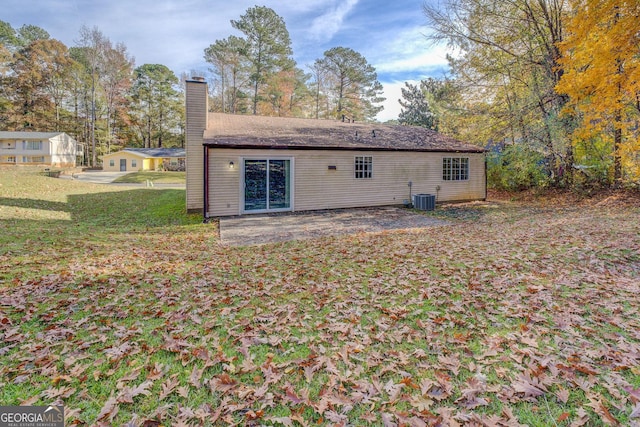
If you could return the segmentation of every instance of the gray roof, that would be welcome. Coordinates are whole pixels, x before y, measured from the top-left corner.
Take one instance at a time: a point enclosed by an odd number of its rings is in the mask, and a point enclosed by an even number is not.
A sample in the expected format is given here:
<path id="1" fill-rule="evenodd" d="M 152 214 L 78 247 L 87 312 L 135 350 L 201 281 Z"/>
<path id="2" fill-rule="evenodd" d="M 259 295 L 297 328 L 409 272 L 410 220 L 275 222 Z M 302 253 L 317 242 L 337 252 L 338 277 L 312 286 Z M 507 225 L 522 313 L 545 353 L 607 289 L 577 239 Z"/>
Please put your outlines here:
<path id="1" fill-rule="evenodd" d="M 138 154 L 146 158 L 174 158 L 186 157 L 186 153 L 185 149 L 181 148 L 125 148 L 123 151 L 134 153 Z"/>
<path id="2" fill-rule="evenodd" d="M 429 129 L 414 126 L 388 125 L 373 123 L 350 123 L 334 120 L 323 120 L 209 113 L 208 118 L 208 127 L 204 134 L 204 144 L 210 147 L 253 148 L 323 149 L 338 150 L 425 151 L 440 152 L 484 152 L 484 148 L 462 142 Z"/>
<path id="3" fill-rule="evenodd" d="M 18 131 L 15 132 L 11 131 L 0 131 L 0 139 L 21 139 L 25 140 L 30 139 L 50 139 L 65 132 L 40 132 Z"/>

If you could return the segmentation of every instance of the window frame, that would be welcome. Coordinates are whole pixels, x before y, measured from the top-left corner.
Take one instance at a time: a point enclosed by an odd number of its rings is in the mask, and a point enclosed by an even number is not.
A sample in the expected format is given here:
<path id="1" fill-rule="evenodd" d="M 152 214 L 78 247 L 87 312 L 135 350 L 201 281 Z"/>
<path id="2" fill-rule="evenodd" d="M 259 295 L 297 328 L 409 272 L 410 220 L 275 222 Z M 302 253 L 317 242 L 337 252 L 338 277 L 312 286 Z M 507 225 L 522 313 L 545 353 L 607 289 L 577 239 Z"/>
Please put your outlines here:
<path id="1" fill-rule="evenodd" d="M 250 156 L 246 157 L 240 157 L 239 162 L 241 166 L 240 183 L 240 214 L 268 213 L 275 212 L 283 212 L 294 211 L 295 189 L 295 157 L 283 156 L 264 156 Z M 247 162 L 266 162 L 266 195 L 266 209 L 247 209 Z M 290 205 L 287 207 L 272 207 L 271 192 L 271 171 L 270 163 L 275 161 L 281 161 L 288 162 L 288 169 L 286 182 L 288 182 L 285 194 L 286 201 Z"/>
<path id="2" fill-rule="evenodd" d="M 373 179 L 373 156 L 354 156 L 354 179 Z"/>
<path id="3" fill-rule="evenodd" d="M 137 159 L 131 159 L 131 167 L 133 168 L 137 167 Z"/>
<path id="4" fill-rule="evenodd" d="M 452 156 L 448 157 L 443 157 L 442 168 L 442 181 L 469 181 L 470 163 L 470 158 L 461 156 L 455 157 Z"/>
<path id="5" fill-rule="evenodd" d="M 29 140 L 31 141 L 25 141 L 25 150 L 32 151 L 41 151 L 43 146 L 43 142 L 41 141 L 33 141 Z"/>

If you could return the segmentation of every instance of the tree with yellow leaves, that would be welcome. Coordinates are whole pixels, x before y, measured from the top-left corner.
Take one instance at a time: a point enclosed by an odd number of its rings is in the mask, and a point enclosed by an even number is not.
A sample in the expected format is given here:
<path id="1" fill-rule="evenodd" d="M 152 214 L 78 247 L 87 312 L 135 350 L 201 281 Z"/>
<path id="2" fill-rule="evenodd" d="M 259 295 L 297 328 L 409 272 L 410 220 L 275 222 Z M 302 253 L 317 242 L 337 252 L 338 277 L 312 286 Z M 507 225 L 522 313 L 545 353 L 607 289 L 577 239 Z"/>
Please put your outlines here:
<path id="1" fill-rule="evenodd" d="M 557 92 L 568 96 L 565 113 L 575 118 L 577 126 L 573 133 L 573 145 L 587 157 L 591 153 L 583 148 L 595 144 L 606 145 L 613 160 L 612 174 L 615 185 L 620 185 L 624 178 L 637 180 L 640 176 L 640 3 L 636 0 L 628 1 L 612 0 L 573 0 L 571 4 L 573 13 L 566 23 L 566 36 L 559 45 L 562 55 L 559 63 L 564 72 L 556 88 Z"/>

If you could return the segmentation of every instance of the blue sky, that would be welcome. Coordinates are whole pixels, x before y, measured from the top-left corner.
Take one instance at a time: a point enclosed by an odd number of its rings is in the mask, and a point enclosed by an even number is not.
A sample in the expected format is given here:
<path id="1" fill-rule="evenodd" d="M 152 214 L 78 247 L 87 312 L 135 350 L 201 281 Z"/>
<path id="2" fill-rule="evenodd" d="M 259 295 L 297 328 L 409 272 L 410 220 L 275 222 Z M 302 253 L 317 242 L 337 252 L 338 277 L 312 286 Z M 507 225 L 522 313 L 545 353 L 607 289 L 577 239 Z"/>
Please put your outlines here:
<path id="1" fill-rule="evenodd" d="M 422 12 L 423 0 L 266 0 L 260 2 L 241 0 L 4 0 L 0 19 L 9 23 L 16 29 L 25 24 L 37 25 L 48 31 L 52 37 L 61 41 L 70 47 L 76 45 L 81 25 L 96 27 L 114 43 L 123 42 L 138 66 L 147 63 L 165 64 L 176 73 L 207 73 L 208 65 L 203 59 L 203 50 L 216 40 L 239 34 L 231 27 L 230 20 L 237 19 L 250 7 L 257 5 L 270 7 L 284 19 L 292 39 L 294 58 L 301 69 L 322 57 L 324 51 L 337 46 L 349 47 L 361 53 L 377 70 L 379 80 L 385 88 L 385 111 L 377 117 L 382 121 L 398 117 L 400 107 L 397 101 L 405 81 L 417 81 L 428 76 L 441 77 L 447 72 L 446 49 L 441 46 L 432 46 L 423 35 L 428 32 Z"/>

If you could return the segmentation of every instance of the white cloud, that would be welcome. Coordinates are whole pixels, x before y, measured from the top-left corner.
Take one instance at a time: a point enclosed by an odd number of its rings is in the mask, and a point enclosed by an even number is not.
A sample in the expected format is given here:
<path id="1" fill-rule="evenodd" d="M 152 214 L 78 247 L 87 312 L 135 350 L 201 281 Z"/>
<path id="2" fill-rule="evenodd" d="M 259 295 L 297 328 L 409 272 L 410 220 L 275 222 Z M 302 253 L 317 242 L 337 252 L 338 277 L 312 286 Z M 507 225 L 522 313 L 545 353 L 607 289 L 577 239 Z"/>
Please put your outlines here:
<path id="1" fill-rule="evenodd" d="M 400 113 L 402 108 L 399 103 L 398 100 L 402 98 L 401 88 L 405 87 L 405 82 L 395 81 L 397 82 L 383 83 L 384 93 L 386 99 L 383 104 L 384 110 L 375 117 L 382 122 L 397 119 Z M 414 85 L 419 83 L 418 81 L 412 80 L 406 81 Z"/>
<path id="2" fill-rule="evenodd" d="M 326 41 L 331 39 L 341 28 L 344 20 L 347 15 L 357 4 L 359 0 L 349 0 L 343 1 L 337 0 L 326 13 L 314 19 L 309 30 L 310 35 L 315 39 Z"/>
<path id="3" fill-rule="evenodd" d="M 432 68 L 442 67 L 448 64 L 446 57 L 450 50 L 444 45 L 440 44 L 434 45 L 426 39 L 422 27 L 415 27 L 397 33 L 394 37 L 383 43 L 378 48 L 378 53 L 372 62 L 379 73 L 420 72 L 426 72 L 427 69 Z"/>
<path id="4" fill-rule="evenodd" d="M 176 74 L 192 70 L 206 72 L 209 66 L 203 59 L 204 49 L 216 40 L 238 33 L 230 24 L 230 19 L 237 19 L 257 3 L 252 0 L 141 0 L 134 2 L 123 0 L 112 0 L 108 2 L 81 0 L 31 0 L 29 9 L 23 7 L 24 0 L 2 0 L 5 14 L 3 18 L 16 27 L 26 24 L 39 25 L 68 46 L 75 46 L 81 26 L 96 27 L 113 42 L 123 42 L 138 66 L 147 63 L 167 64 Z M 261 4 L 270 7 L 284 19 L 290 32 L 298 65 L 302 67 L 321 56 L 323 51 L 335 45 L 350 47 L 363 54 L 377 70 L 379 79 L 384 86 L 385 110 L 379 116 L 380 120 L 395 119 L 401 108 L 397 101 L 401 96 L 400 89 L 406 80 L 417 81 L 433 74 L 434 70 L 446 65 L 446 49 L 440 46 L 431 46 L 423 34 L 427 29 L 420 25 L 419 0 L 391 4 L 383 0 L 264 0 Z"/>

